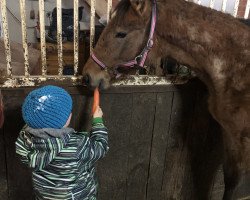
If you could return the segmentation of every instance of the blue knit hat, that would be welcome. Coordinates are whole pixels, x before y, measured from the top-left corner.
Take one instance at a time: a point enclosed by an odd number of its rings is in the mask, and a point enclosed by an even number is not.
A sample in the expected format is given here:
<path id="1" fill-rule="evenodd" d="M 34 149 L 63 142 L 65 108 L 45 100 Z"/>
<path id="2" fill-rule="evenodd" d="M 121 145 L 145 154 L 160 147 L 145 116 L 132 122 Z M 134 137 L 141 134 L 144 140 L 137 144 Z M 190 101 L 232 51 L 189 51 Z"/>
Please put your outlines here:
<path id="1" fill-rule="evenodd" d="M 54 128 L 59 129 L 63 127 L 66 123 L 72 110 L 72 99 L 68 92 L 62 88 L 55 86 L 48 85 L 37 89 L 29 93 L 24 102 L 22 108 L 22 112 L 23 118 L 27 125 L 33 128 Z"/>

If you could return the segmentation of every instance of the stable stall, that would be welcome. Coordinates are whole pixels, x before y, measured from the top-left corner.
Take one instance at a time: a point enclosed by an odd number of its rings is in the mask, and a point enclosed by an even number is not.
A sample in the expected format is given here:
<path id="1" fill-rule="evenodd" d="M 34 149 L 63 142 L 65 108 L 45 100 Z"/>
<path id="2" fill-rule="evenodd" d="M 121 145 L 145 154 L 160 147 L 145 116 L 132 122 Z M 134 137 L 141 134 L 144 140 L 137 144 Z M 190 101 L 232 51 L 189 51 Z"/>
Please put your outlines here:
<path id="1" fill-rule="evenodd" d="M 99 186 L 98 199 L 103 200 L 159 200 L 179 199 L 196 200 L 205 199 L 216 200 L 221 199 L 224 191 L 224 184 L 222 168 L 222 138 L 219 126 L 209 113 L 207 107 L 207 90 L 201 82 L 195 78 L 182 79 L 176 79 L 175 75 L 164 77 L 143 75 L 134 75 L 125 80 L 117 81 L 107 90 L 101 92 L 101 105 L 105 114 L 105 123 L 109 130 L 109 142 L 110 150 L 107 156 L 98 163 L 97 172 L 99 179 Z M 26 16 L 25 9 L 25 0 L 20 0 L 24 57 L 20 62 L 24 62 L 23 74 L 15 74 L 15 55 L 11 54 L 12 43 L 9 39 L 8 24 L 6 10 L 6 0 L 0 0 L 3 25 L 3 34 L 6 57 L 4 57 L 4 73 L 0 78 L 1 93 L 3 100 L 5 120 L 0 132 L 0 200 L 29 200 L 34 199 L 30 171 L 18 159 L 15 152 L 15 143 L 18 133 L 24 125 L 21 114 L 21 106 L 24 99 L 30 91 L 42 85 L 53 84 L 63 87 L 73 96 L 73 117 L 71 125 L 75 130 L 89 130 L 91 121 L 90 117 L 93 92 L 82 85 L 82 80 L 79 62 L 79 56 L 83 51 L 78 39 L 78 11 L 78 0 L 74 0 L 74 40 L 70 47 L 70 52 L 73 57 L 73 73 L 65 76 L 63 65 L 64 44 L 62 40 L 62 16 L 57 14 L 57 44 L 53 44 L 53 53 L 57 55 L 58 62 L 57 69 L 50 75 L 46 58 L 50 57 L 45 38 L 44 1 L 39 0 L 40 26 L 40 57 L 33 62 L 29 59 L 34 57 L 28 46 L 25 20 Z M 87 48 L 93 50 L 95 34 L 95 0 L 87 1 L 91 6 L 89 45 L 85 46 L 85 54 Z M 233 15 L 247 18 L 249 14 L 250 0 L 246 1 L 235 1 Z M 107 22 L 113 1 L 109 0 L 106 3 L 107 14 L 106 18 Z M 32 66 L 36 65 L 37 60 L 41 66 L 38 73 L 32 74 Z M 238 11 L 238 6 L 244 3 L 244 15 Z M 62 8 L 62 0 L 57 0 L 57 11 Z M 222 11 L 226 10 L 226 1 L 222 1 Z M 209 1 L 209 7 L 214 8 L 214 1 Z M 195 3 L 201 4 L 201 0 Z M 83 63 L 84 58 L 80 58 Z"/>

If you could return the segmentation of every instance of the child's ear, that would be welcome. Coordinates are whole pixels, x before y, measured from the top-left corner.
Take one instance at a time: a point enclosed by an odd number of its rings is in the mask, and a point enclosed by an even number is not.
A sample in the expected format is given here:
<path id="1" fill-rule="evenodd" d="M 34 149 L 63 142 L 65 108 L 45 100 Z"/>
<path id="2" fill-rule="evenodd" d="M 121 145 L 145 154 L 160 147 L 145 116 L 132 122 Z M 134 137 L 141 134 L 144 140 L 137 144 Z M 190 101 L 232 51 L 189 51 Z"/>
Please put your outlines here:
<path id="1" fill-rule="evenodd" d="M 144 16 L 148 11 L 149 13 L 149 4 L 148 0 L 130 0 L 131 7 L 135 10 L 134 11 L 140 16 Z"/>
<path id="2" fill-rule="evenodd" d="M 71 112 L 69 116 L 69 117 L 66 123 L 63 127 L 65 128 L 69 126 L 71 120 L 72 114 Z"/>

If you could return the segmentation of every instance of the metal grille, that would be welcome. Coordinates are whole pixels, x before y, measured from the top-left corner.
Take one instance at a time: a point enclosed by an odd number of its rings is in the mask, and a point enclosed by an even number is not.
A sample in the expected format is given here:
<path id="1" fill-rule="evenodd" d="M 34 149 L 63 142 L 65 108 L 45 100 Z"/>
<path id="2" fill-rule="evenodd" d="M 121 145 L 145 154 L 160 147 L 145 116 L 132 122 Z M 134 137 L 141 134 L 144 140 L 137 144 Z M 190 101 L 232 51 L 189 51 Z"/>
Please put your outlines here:
<path id="1" fill-rule="evenodd" d="M 41 52 L 42 72 L 41 76 L 36 76 L 30 75 L 29 68 L 29 58 L 27 37 L 26 18 L 25 0 L 20 0 L 21 25 L 22 29 L 22 41 L 24 53 L 24 62 L 25 72 L 24 76 L 15 76 L 12 74 L 11 55 L 8 24 L 7 13 L 6 0 L 0 0 L 2 18 L 3 30 L 3 35 L 5 47 L 6 60 L 7 64 L 6 66 L 7 72 L 6 77 L 0 77 L 4 80 L 0 87 L 13 87 L 30 86 L 34 86 L 42 82 L 52 80 L 69 81 L 73 84 L 79 84 L 81 80 L 81 76 L 78 73 L 78 60 L 79 44 L 78 35 L 79 31 L 78 14 L 78 10 L 79 0 L 74 0 L 74 76 L 63 75 L 63 56 L 62 33 L 62 17 L 61 13 L 62 5 L 62 0 L 55 0 L 57 5 L 57 36 L 58 62 L 59 66 L 58 75 L 55 76 L 47 75 L 46 47 L 45 32 L 45 17 L 44 0 L 39 0 L 39 16 L 40 26 Z M 94 37 L 95 31 L 95 0 L 91 0 L 91 16 L 90 21 L 91 25 L 90 32 L 90 52 L 93 48 Z M 109 14 L 112 7 L 112 0 L 107 0 L 107 9 L 108 17 L 109 19 Z"/>
<path id="2" fill-rule="evenodd" d="M 30 86 L 34 86 L 44 81 L 52 80 L 69 81 L 74 85 L 80 83 L 81 77 L 78 73 L 78 55 L 79 49 L 78 32 L 79 28 L 78 17 L 78 8 L 79 0 L 71 0 L 74 1 L 74 76 L 63 75 L 63 56 L 62 33 L 62 17 L 61 13 L 62 5 L 62 0 L 55 0 L 57 5 L 57 38 L 58 60 L 59 68 L 57 76 L 53 76 L 47 75 L 46 49 L 45 30 L 45 19 L 44 0 L 39 0 L 39 8 L 40 28 L 41 50 L 42 72 L 41 76 L 36 76 L 30 75 L 29 68 L 29 58 L 27 38 L 26 17 L 25 0 L 20 0 L 21 25 L 22 29 L 22 40 L 24 56 L 24 64 L 25 72 L 24 76 L 14 76 L 12 73 L 11 56 L 9 34 L 6 6 L 6 0 L 0 0 L 2 19 L 3 35 L 5 48 L 6 60 L 6 66 L 7 72 L 6 77 L 0 77 L 4 79 L 0 87 L 13 87 Z M 90 29 L 90 52 L 92 52 L 95 32 L 95 8 L 96 0 L 91 0 L 91 6 Z M 107 0 L 107 21 L 110 17 L 110 12 L 112 8 L 112 0 Z M 250 0 L 247 0 L 244 18 L 246 18 L 249 16 L 250 4 Z M 233 16 L 237 16 L 240 0 L 235 0 L 235 4 L 234 9 Z M 229 0 L 222 0 L 221 12 L 226 12 L 226 7 Z M 201 5 L 204 0 L 188 0 Z M 210 0 L 209 7 L 214 9 L 214 0 Z"/>

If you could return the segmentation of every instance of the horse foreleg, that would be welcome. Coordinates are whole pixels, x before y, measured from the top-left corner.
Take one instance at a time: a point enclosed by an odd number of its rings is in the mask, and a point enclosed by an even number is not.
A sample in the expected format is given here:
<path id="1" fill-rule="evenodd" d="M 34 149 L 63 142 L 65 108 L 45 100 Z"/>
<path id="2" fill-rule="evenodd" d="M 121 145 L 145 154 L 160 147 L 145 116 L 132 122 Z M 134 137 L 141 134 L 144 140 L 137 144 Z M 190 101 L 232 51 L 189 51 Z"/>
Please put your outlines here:
<path id="1" fill-rule="evenodd" d="M 242 131 L 240 134 L 231 132 L 224 132 L 223 136 L 225 153 L 224 166 L 224 174 L 225 190 L 223 200 L 250 200 L 250 140 L 249 133 Z"/>

